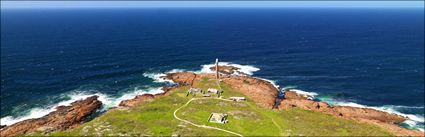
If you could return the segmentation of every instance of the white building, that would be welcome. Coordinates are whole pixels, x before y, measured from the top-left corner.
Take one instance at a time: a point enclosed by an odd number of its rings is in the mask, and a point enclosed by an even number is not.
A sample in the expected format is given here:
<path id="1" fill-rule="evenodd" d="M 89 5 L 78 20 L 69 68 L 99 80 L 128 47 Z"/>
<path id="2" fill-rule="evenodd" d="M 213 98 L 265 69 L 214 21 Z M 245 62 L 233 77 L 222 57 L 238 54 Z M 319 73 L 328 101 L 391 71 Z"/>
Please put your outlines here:
<path id="1" fill-rule="evenodd" d="M 246 98 L 244 97 L 230 97 L 229 99 L 237 102 L 246 100 Z"/>

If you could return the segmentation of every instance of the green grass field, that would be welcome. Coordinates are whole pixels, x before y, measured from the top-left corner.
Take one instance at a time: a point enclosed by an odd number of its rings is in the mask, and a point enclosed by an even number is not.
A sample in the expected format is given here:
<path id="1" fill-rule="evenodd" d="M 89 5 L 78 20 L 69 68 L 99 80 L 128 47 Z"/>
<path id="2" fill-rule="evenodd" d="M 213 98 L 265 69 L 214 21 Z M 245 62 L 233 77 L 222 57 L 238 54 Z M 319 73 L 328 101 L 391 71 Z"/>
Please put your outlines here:
<path id="1" fill-rule="evenodd" d="M 220 128 L 235 132 L 247 136 L 256 136 L 260 135 L 275 136 L 297 135 L 314 136 L 387 136 L 391 134 L 375 126 L 370 125 L 349 120 L 342 119 L 329 115 L 311 111 L 298 109 L 283 110 L 281 111 L 262 108 L 256 105 L 253 101 L 248 98 L 243 102 L 235 102 L 219 100 L 215 96 L 205 99 L 195 100 L 177 112 L 177 116 L 181 118 L 200 125 L 206 125 Z M 218 130 L 198 127 L 179 121 L 173 117 L 173 112 L 178 108 L 182 106 L 193 97 L 192 96 L 186 97 L 186 92 L 189 87 L 180 87 L 170 95 L 158 98 L 151 102 L 146 102 L 136 107 L 122 109 L 122 108 L 112 110 L 76 128 L 67 131 L 55 132 L 48 134 L 58 136 L 76 136 L 81 135 L 96 136 L 139 135 L 169 136 L 172 135 L 195 136 L 232 136 L 234 135 Z M 211 80 L 206 78 L 202 78 L 198 85 L 194 85 L 205 90 L 210 87 L 215 88 L 220 88 L 224 90 L 223 98 L 227 98 L 231 96 L 244 96 L 240 92 L 232 90 L 230 86 L 223 83 L 218 87 L 215 80 Z M 227 124 L 209 123 L 208 118 L 212 112 L 225 113 L 229 115 Z M 195 98 L 205 98 L 200 95 Z"/>

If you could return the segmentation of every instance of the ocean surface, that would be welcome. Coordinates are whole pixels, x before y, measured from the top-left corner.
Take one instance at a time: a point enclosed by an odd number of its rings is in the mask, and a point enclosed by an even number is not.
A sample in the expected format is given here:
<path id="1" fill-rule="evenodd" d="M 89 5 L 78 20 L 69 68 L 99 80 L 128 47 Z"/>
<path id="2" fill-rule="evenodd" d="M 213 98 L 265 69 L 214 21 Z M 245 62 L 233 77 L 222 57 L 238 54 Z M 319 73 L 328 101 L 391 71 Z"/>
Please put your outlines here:
<path id="1" fill-rule="evenodd" d="M 368 107 L 408 116 L 411 119 L 403 123 L 404 127 L 424 130 L 424 9 L 363 9 L 359 8 L 349 9 L 299 9 L 295 8 L 271 9 L 251 8 L 229 9 L 224 8 L 182 9 L 154 9 L 10 9 L 1 11 L 1 124 L 10 124 L 30 118 L 40 117 L 54 110 L 56 105 L 66 105 L 73 101 L 95 94 L 100 96 L 101 101 L 105 104 L 103 110 L 117 105 L 121 100 L 130 98 L 138 94 L 163 92 L 158 88 L 170 83 L 158 78 L 165 73 L 183 71 L 207 72 L 208 64 L 212 64 L 216 58 L 228 64 L 240 65 L 247 74 L 273 81 L 279 88 L 290 87 L 314 95 L 317 99 L 336 105 L 345 105 L 361 107 Z"/>

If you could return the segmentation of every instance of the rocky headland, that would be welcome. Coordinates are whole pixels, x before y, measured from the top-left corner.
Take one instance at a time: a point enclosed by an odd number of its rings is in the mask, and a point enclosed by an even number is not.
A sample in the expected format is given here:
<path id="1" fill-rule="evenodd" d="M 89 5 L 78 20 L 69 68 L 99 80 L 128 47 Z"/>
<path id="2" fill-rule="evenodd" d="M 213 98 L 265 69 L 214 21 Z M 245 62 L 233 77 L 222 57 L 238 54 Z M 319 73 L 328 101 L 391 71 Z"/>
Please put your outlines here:
<path id="1" fill-rule="evenodd" d="M 1 129 L 1 136 L 13 136 L 23 134 L 29 134 L 37 132 L 46 133 L 54 131 L 70 129 L 75 127 L 85 121 L 87 117 L 88 117 L 102 106 L 102 104 L 98 99 L 97 101 L 98 96 L 92 96 L 83 100 L 79 100 L 74 102 L 69 106 L 58 106 L 55 111 L 50 113 L 47 115 L 40 118 L 32 119 L 25 120 L 5 127 Z"/>
<path id="2" fill-rule="evenodd" d="M 377 110 L 368 108 L 361 108 L 346 106 L 332 106 L 326 103 L 312 100 L 305 95 L 289 90 L 284 92 L 284 99 L 278 99 L 279 90 L 271 83 L 265 80 L 248 76 L 241 72 L 239 68 L 232 66 L 219 66 L 220 78 L 220 82 L 228 85 L 236 91 L 241 92 L 257 104 L 262 107 L 278 111 L 296 108 L 319 112 L 331 115 L 340 118 L 352 120 L 376 125 L 397 136 L 424 136 L 424 132 L 404 128 L 398 125 L 407 119 L 406 117 Z M 68 106 L 58 106 L 57 110 L 41 118 L 27 120 L 2 128 L 1 132 L 1 136 L 9 136 L 39 132 L 47 133 L 52 131 L 65 130 L 75 127 L 85 121 L 87 117 L 101 107 L 102 103 L 97 100 L 97 96 L 93 96 L 82 100 L 77 101 Z M 154 95 L 150 94 L 137 95 L 132 99 L 122 101 L 117 108 L 126 108 L 140 105 L 146 102 L 150 102 L 162 96 L 169 96 L 178 86 L 192 86 L 196 87 L 204 78 L 215 79 L 215 74 L 186 72 L 168 73 L 164 78 L 172 81 L 177 85 L 174 87 L 162 87 L 163 93 Z M 215 70 L 215 67 L 211 67 L 210 70 Z M 234 74 L 243 74 L 241 75 L 232 75 Z"/>
<path id="3" fill-rule="evenodd" d="M 268 108 L 272 108 L 275 102 L 275 99 L 277 95 L 278 91 L 270 82 L 255 78 L 247 76 L 231 76 L 223 75 L 219 77 L 221 81 L 231 86 L 232 88 L 242 92 L 246 95 L 253 99 L 258 105 Z M 196 86 L 200 82 L 202 78 L 207 78 L 212 79 L 216 78 L 214 74 L 209 74 L 201 73 L 203 74 L 198 74 L 191 72 L 180 72 L 176 73 L 171 73 L 164 77 L 163 78 L 169 79 L 178 84 L 179 85 L 185 85 Z"/>
<path id="4" fill-rule="evenodd" d="M 308 110 L 321 112 L 332 115 L 342 118 L 356 120 L 354 121 L 364 122 L 376 125 L 385 129 L 391 133 L 397 136 L 424 136 L 424 132 L 419 131 L 415 130 L 410 130 L 399 126 L 400 123 L 408 119 L 408 118 L 395 114 L 393 114 L 373 109 L 367 108 L 362 108 L 346 106 L 331 106 L 325 102 L 321 102 L 309 100 L 304 96 L 292 91 L 286 91 L 284 94 L 286 98 L 282 100 L 279 106 L 279 109 L 299 108 Z"/>
<path id="5" fill-rule="evenodd" d="M 240 92 L 241 92 L 250 98 L 259 105 L 268 108 L 272 109 L 274 105 L 278 105 L 277 109 L 282 110 L 296 108 L 320 112 L 332 115 L 341 118 L 354 120 L 360 122 L 364 122 L 376 125 L 385 129 L 388 129 L 388 132 L 398 136 L 424 136 L 424 132 L 413 130 L 409 130 L 398 125 L 409 118 L 398 115 L 368 108 L 362 108 L 346 106 L 332 106 L 324 102 L 310 100 L 307 95 L 299 94 L 291 90 L 284 92 L 284 99 L 277 99 L 278 92 L 279 92 L 273 84 L 264 80 L 247 76 L 237 76 L 233 75 L 238 68 L 231 66 L 219 66 L 219 72 L 224 75 L 220 75 L 220 80 Z M 198 74 L 190 72 L 180 72 L 176 73 L 171 73 L 164 77 L 180 85 L 187 85 L 196 86 L 204 77 L 212 79 L 215 78 L 215 74 Z M 215 70 L 215 67 L 211 67 L 210 70 Z"/>

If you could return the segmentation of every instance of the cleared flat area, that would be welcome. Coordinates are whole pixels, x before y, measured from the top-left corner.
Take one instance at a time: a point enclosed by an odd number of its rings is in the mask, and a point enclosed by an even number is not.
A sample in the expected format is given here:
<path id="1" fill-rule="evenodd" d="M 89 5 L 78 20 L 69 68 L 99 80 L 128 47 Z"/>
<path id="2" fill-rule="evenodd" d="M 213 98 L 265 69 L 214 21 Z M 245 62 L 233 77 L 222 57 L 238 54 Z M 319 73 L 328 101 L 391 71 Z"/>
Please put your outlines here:
<path id="1" fill-rule="evenodd" d="M 168 96 L 159 97 L 150 102 L 143 102 L 138 106 L 130 108 L 120 108 L 112 110 L 95 119 L 69 131 L 51 133 L 50 135 L 56 135 L 60 136 L 69 135 L 150 135 L 168 135 L 205 136 L 209 135 L 220 136 L 236 136 L 233 134 L 215 129 L 205 128 L 193 125 L 175 118 L 173 114 L 177 109 L 176 116 L 182 119 L 198 125 L 203 125 L 231 131 L 246 136 L 279 136 L 293 135 L 318 136 L 349 136 L 353 135 L 362 136 L 386 136 L 391 135 L 378 127 L 371 125 L 348 120 L 342 119 L 329 115 L 311 111 L 298 109 L 282 110 L 273 110 L 260 107 L 248 98 L 242 102 L 225 101 L 217 99 L 215 95 L 211 97 L 202 97 L 200 93 L 196 97 L 186 96 L 186 92 L 190 87 L 181 87 Z M 196 87 L 206 90 L 208 88 L 220 88 L 224 90 L 223 98 L 227 98 L 231 96 L 245 96 L 241 93 L 234 90 L 224 83 L 220 83 L 219 87 L 215 80 L 211 80 L 204 78 Z M 228 114 L 228 123 L 224 124 L 212 123 L 208 123 L 208 117 L 214 112 Z M 203 98 L 193 100 L 188 103 L 192 98 Z"/>

